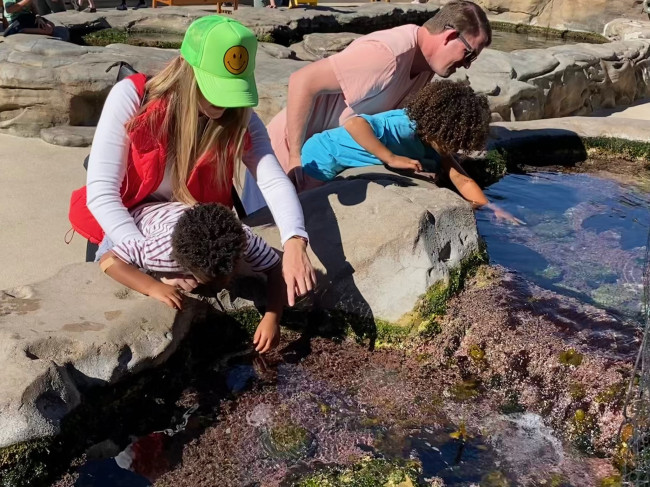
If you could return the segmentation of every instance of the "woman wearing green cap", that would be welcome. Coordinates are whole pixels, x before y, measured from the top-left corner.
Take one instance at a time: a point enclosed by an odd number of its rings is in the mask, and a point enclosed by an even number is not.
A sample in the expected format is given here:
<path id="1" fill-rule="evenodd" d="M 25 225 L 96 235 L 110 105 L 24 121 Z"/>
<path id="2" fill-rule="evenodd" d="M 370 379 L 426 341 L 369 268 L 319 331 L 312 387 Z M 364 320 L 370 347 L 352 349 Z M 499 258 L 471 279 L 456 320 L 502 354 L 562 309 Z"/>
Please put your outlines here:
<path id="1" fill-rule="evenodd" d="M 284 249 L 283 274 L 286 282 L 289 305 L 294 305 L 295 295 L 302 295 L 314 288 L 315 274 L 306 252 L 307 240 L 302 210 L 294 189 L 275 157 L 264 125 L 252 109 L 258 102 L 254 72 L 257 41 L 252 32 L 234 20 L 216 15 L 201 18 L 192 23 L 185 34 L 180 56 L 148 81 L 143 74 L 136 74 L 116 84 L 107 97 L 97 128 L 90 155 L 86 187 L 74 192 L 71 199 L 70 219 L 76 231 L 94 243 L 102 242 L 98 254 L 116 244 L 143 237 L 128 210 L 147 201 L 179 201 L 188 204 L 216 202 L 232 206 L 231 191 L 235 168 L 241 161 L 256 179 L 279 228 Z M 198 285 L 193 278 L 180 278 L 172 282 L 187 291 Z"/>

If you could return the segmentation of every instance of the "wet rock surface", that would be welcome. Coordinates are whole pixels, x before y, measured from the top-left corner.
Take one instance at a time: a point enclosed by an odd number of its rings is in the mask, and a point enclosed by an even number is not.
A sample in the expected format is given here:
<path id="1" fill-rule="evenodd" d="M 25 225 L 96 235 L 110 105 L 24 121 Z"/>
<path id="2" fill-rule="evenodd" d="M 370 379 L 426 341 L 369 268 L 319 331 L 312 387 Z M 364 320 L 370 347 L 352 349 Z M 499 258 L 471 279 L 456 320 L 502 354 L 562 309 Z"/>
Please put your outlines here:
<path id="1" fill-rule="evenodd" d="M 287 332 L 279 349 L 262 361 L 240 353 L 217 363 L 231 392 L 223 396 L 223 389 L 199 380 L 178 397 L 177 404 L 186 408 L 198 406 L 194 421 L 195 440 L 187 439 L 180 458 L 169 464 L 169 448 L 143 440 L 138 465 L 169 465 L 170 472 L 130 468 L 158 486 L 261 485 L 293 485 L 310 476 L 326 477 L 331 468 L 365 470 L 363 458 L 379 457 L 394 461 L 415 460 L 419 480 L 437 478 L 435 485 L 457 485 L 472 481 L 488 485 L 543 485 L 553 479 L 566 485 L 591 486 L 616 473 L 611 463 L 615 452 L 617 431 L 622 419 L 620 386 L 628 381 L 638 336 L 636 330 L 595 309 L 541 290 L 498 269 L 483 267 L 464 292 L 450 302 L 438 334 L 416 336 L 402 347 L 379 346 L 373 352 L 349 339 L 340 343 L 310 335 L 308 325 L 301 335 Z M 56 485 L 71 485 L 74 476 Z M 501 478 L 501 484 L 486 484 Z"/>

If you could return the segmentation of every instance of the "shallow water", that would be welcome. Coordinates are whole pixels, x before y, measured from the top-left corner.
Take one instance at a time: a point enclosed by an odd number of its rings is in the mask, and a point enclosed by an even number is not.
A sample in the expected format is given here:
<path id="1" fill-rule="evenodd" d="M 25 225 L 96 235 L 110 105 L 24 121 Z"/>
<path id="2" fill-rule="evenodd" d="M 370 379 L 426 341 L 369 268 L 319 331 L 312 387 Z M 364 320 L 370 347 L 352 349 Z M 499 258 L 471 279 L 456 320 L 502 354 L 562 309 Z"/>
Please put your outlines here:
<path id="1" fill-rule="evenodd" d="M 520 49 L 530 49 L 545 48 L 560 45 L 577 43 L 576 41 L 568 40 L 556 37 L 549 37 L 538 34 L 525 34 L 512 32 L 492 31 L 492 42 L 489 48 L 493 49 L 508 52 Z"/>
<path id="2" fill-rule="evenodd" d="M 486 210 L 477 213 L 478 229 L 486 242 L 491 262 L 512 269 L 545 288 L 564 294 L 632 319 L 640 319 L 643 288 L 642 278 L 646 241 L 648 236 L 650 195 L 631 185 L 622 184 L 616 181 L 584 174 L 564 174 L 539 172 L 523 175 L 508 175 L 486 190 L 487 197 L 525 222 L 526 226 L 517 226 L 495 221 L 491 212 Z"/>
<path id="3" fill-rule="evenodd" d="M 266 385 L 257 404 L 240 405 L 238 415 L 242 419 L 233 427 L 224 425 L 220 433 L 227 446 L 240 445 L 231 451 L 239 464 L 247 466 L 246 482 L 241 485 L 294 485 L 290 478 L 307 474 L 328 465 L 341 465 L 367 455 L 390 460 L 418 460 L 422 466 L 420 480 L 425 484 L 434 477 L 443 480 L 445 485 L 458 487 L 524 485 L 532 485 L 556 471 L 567 473 L 583 467 L 581 456 L 565 454 L 562 443 L 538 415 L 531 413 L 518 414 L 478 413 L 451 402 L 443 410 L 423 417 L 415 404 L 418 391 L 402 377 L 398 370 L 375 368 L 364 371 L 357 382 L 358 392 L 339 388 L 298 364 L 280 363 L 270 371 L 255 363 L 260 359 L 247 354 L 236 354 L 216 366 L 235 398 L 262 380 Z M 117 455 L 91 460 L 79 467 L 75 487 L 143 487 L 154 485 L 157 479 L 180 462 L 180 450 L 197 432 L 196 406 L 185 411 L 168 429 L 137 438 Z M 409 425 L 376 417 L 373 412 L 398 406 L 412 418 Z M 300 440 L 289 446 L 273 440 L 279 427 L 286 431 L 287 425 L 304 432 Z M 472 420 L 465 428 L 465 419 L 450 419 L 449 412 Z M 240 437 L 233 445 L 226 442 L 230 434 Z M 376 399 L 365 394 L 363 390 L 376 392 Z M 273 378 L 264 377 L 273 371 Z M 257 479 L 267 479 L 262 484 Z"/>

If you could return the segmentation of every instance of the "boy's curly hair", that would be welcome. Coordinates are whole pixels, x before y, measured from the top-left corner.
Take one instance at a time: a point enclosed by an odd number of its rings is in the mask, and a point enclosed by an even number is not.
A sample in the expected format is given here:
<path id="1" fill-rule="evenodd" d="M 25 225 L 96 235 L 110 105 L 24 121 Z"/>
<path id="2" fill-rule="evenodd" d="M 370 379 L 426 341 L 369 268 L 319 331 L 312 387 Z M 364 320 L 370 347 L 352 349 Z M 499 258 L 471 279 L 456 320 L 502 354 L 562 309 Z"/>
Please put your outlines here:
<path id="1" fill-rule="evenodd" d="M 409 118 L 415 123 L 417 134 L 423 142 L 435 142 L 441 150 L 448 152 L 479 150 L 484 148 L 488 133 L 490 118 L 490 112 L 487 99 L 484 95 L 478 95 L 468 85 L 448 80 L 441 80 L 432 82 L 420 90 L 409 101 L 406 107 L 406 112 Z"/>
<path id="2" fill-rule="evenodd" d="M 244 251 L 247 243 L 246 236 L 241 223 L 232 211 L 223 205 L 215 203 L 197 204 L 186 211 L 177 222 L 172 235 L 172 256 L 181 266 L 203 279 L 210 281 L 220 277 L 230 276 L 233 272 L 236 264 Z"/>

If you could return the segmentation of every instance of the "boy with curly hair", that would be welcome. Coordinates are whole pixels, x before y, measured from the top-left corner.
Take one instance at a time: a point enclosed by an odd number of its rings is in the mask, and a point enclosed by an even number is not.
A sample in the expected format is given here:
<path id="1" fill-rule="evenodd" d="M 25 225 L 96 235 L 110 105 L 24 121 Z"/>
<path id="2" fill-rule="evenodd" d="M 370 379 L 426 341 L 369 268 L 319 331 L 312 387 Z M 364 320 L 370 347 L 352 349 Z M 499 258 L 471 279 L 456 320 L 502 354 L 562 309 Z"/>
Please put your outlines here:
<path id="1" fill-rule="evenodd" d="M 225 287 L 242 262 L 246 262 L 252 271 L 265 273 L 267 277 L 267 308 L 254 336 L 253 342 L 258 352 L 263 353 L 275 347 L 279 341 L 279 324 L 284 304 L 284 288 L 279 256 L 267 243 L 239 221 L 233 212 L 224 206 L 216 203 L 200 204 L 191 207 L 181 202 L 146 203 L 130 211 L 137 226 L 144 236 L 144 240 L 131 240 L 115 246 L 101 257 L 99 262 L 102 270 L 112 278 L 124 285 L 141 293 L 152 297 L 175 309 L 182 309 L 182 295 L 179 289 L 158 280 L 139 269 L 170 275 L 190 275 L 203 284 Z"/>
<path id="2" fill-rule="evenodd" d="M 496 216 L 514 221 L 513 217 L 489 202 L 480 188 L 467 174 L 452 155 L 460 151 L 482 150 L 485 146 L 489 128 L 490 112 L 486 97 L 478 95 L 467 85 L 447 80 L 430 82 L 411 98 L 404 109 L 393 110 L 373 115 L 361 115 L 351 118 L 342 126 L 312 136 L 304 145 L 301 152 L 302 170 L 295 172 L 294 182 L 300 191 L 320 186 L 333 179 L 344 169 L 385 164 L 392 169 L 409 171 L 433 178 L 441 174 L 447 177 L 463 197 L 472 203 L 475 208 L 485 205 L 495 211 Z"/>

